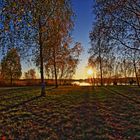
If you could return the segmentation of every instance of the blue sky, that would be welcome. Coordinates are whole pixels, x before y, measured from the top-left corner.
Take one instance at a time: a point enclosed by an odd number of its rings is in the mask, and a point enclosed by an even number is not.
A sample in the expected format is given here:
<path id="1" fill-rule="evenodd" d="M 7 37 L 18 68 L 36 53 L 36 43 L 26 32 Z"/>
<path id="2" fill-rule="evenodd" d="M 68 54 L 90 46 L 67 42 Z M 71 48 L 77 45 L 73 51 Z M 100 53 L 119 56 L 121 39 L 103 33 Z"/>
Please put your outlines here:
<path id="1" fill-rule="evenodd" d="M 92 12 L 92 10 L 93 0 L 71 0 L 72 2 L 73 10 L 75 11 L 76 17 L 74 30 L 72 34 L 73 37 L 75 41 L 81 42 L 84 49 L 84 51 L 81 56 L 80 58 L 81 60 L 78 66 L 78 68 L 74 77 L 74 78 L 78 79 L 82 79 L 87 78 L 86 72 L 86 68 L 88 60 L 89 55 L 88 54 L 88 49 L 90 48 L 90 44 L 89 33 L 90 32 L 92 28 L 92 24 L 93 22 L 94 16 Z"/>

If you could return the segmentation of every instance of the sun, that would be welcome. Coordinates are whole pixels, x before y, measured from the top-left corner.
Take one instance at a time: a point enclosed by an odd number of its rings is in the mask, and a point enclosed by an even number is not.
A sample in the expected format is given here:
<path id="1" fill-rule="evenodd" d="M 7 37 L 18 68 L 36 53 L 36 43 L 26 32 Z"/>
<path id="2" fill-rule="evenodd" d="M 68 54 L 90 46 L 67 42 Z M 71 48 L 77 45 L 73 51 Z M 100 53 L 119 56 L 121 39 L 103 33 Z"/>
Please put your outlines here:
<path id="1" fill-rule="evenodd" d="M 88 69 L 87 72 L 88 75 L 93 75 L 93 70 L 92 69 Z"/>

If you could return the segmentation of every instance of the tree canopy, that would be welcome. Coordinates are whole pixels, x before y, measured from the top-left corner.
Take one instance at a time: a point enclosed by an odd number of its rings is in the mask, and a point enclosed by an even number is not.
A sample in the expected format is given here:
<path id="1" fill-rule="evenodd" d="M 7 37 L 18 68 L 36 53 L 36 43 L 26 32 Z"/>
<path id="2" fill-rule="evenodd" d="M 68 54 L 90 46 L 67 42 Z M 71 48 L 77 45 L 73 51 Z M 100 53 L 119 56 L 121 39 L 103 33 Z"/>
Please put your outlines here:
<path id="1" fill-rule="evenodd" d="M 91 47 L 89 50 L 90 55 L 89 60 L 89 65 L 93 65 L 92 66 L 97 68 L 97 71 L 101 71 L 99 75 L 101 79 L 106 77 L 110 77 L 111 78 L 115 77 L 117 78 L 121 77 L 134 76 L 135 73 L 135 75 L 138 86 L 139 84 L 138 72 L 140 68 L 139 64 L 140 44 L 140 38 L 139 34 L 140 24 L 140 20 L 139 16 L 140 10 L 140 4 L 139 0 L 113 0 L 115 1 L 109 0 L 108 1 L 102 0 L 96 0 L 93 6 L 93 11 L 95 15 L 95 20 L 94 18 L 92 29 L 90 33 Z M 101 81 L 101 86 L 102 84 L 102 79 Z M 129 63 L 129 68 L 128 66 Z"/>
<path id="2" fill-rule="evenodd" d="M 51 45 L 56 47 L 57 45 L 55 44 L 61 44 L 65 37 L 70 36 L 70 32 L 73 27 L 73 20 L 74 14 L 72 9 L 70 0 L 45 0 L 47 1 L 41 0 L 28 0 L 24 1 L 18 0 L 4 0 L 0 8 L 1 12 L 0 19 L 0 46 L 4 53 L 5 52 L 12 47 L 17 48 L 20 52 L 21 55 L 30 56 L 32 56 L 33 60 L 36 60 L 36 57 L 39 58 L 39 63 L 41 79 L 42 87 L 41 94 L 45 96 L 45 92 L 44 69 L 44 56 L 46 56 L 46 49 L 50 48 L 50 42 L 54 42 L 54 44 L 51 43 Z M 13 44 L 12 46 L 9 44 Z"/>

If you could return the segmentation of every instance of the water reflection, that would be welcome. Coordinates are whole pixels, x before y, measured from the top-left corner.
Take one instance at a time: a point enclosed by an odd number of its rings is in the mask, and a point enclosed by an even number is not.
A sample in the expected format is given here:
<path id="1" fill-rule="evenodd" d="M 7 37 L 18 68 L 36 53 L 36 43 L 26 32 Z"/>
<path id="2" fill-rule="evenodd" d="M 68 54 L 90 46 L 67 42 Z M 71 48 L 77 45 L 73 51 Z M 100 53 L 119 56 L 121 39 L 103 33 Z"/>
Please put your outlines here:
<path id="1" fill-rule="evenodd" d="M 87 82 L 83 82 L 75 81 L 77 82 L 73 82 L 72 85 L 83 86 L 91 86 L 91 84 Z"/>

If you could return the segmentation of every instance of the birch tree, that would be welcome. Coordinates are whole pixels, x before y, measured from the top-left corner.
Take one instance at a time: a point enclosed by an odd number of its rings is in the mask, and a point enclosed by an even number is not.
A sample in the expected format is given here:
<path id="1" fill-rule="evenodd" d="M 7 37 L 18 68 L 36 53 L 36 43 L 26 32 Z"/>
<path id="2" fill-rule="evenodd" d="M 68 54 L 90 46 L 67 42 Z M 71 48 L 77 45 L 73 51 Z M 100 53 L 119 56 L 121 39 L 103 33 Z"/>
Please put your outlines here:
<path id="1" fill-rule="evenodd" d="M 35 57 L 39 57 L 40 72 L 41 78 L 41 95 L 45 97 L 45 90 L 44 69 L 44 59 L 45 49 L 48 48 L 46 44 L 48 44 L 47 42 L 55 36 L 58 33 L 52 34 L 52 30 L 55 28 L 56 29 L 59 25 L 59 30 L 64 25 L 65 25 L 64 32 L 68 32 L 71 27 L 73 27 L 73 12 L 71 6 L 71 4 L 69 0 L 45 0 L 47 1 L 41 0 L 28 0 L 24 1 L 18 0 L 4 0 L 3 3 L 1 15 L 2 26 L 0 27 L 1 31 L 1 42 L 5 42 L 2 44 L 5 44 L 7 50 L 7 46 L 5 43 L 6 37 L 10 38 L 10 35 L 5 35 L 7 34 L 11 34 L 12 30 L 12 29 L 16 29 L 13 31 L 16 31 L 16 36 L 11 36 L 13 41 L 14 39 L 19 49 L 22 53 L 23 54 L 30 53 L 29 56 L 32 55 L 33 59 L 35 59 Z M 65 22 L 66 19 L 69 22 Z M 4 33 L 2 33 L 2 30 L 4 30 Z M 12 25 L 11 29 L 9 27 Z M 55 22 L 55 27 L 54 25 Z M 59 23 L 58 25 L 56 24 Z"/>

